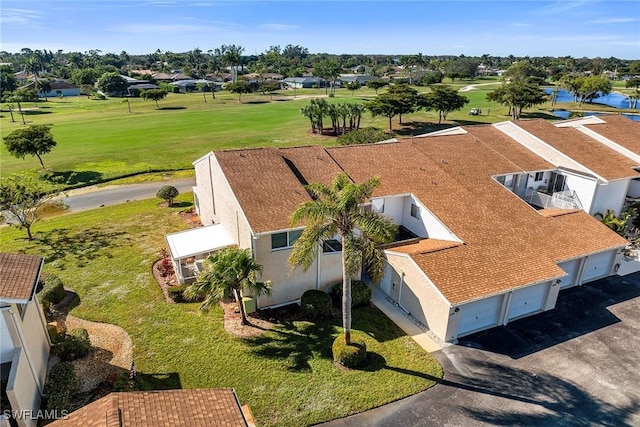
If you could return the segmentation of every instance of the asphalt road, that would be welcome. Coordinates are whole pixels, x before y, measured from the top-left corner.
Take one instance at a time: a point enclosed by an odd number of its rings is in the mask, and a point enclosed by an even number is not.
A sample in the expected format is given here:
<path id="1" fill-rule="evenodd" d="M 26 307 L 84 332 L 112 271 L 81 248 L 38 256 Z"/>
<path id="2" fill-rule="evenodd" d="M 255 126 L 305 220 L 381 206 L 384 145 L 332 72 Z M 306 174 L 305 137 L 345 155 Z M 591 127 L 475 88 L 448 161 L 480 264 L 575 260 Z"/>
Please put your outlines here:
<path id="1" fill-rule="evenodd" d="M 180 193 L 184 193 L 191 192 L 195 182 L 195 178 L 172 180 L 162 182 L 157 182 L 145 184 L 136 184 L 101 187 L 94 186 L 70 191 L 67 196 L 62 197 L 63 203 L 68 206 L 70 211 L 74 212 L 124 203 L 131 201 L 154 198 L 157 191 L 162 185 L 171 185 L 177 188 Z"/>

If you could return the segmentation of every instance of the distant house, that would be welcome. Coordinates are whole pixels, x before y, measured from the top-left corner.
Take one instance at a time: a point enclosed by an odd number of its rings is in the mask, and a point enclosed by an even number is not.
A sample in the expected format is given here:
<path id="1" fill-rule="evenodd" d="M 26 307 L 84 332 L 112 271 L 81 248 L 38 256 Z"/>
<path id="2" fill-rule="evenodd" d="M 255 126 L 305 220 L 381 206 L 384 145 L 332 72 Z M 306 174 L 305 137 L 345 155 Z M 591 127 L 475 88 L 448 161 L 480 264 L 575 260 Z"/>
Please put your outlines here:
<path id="1" fill-rule="evenodd" d="M 35 294 L 44 258 L 32 255 L 0 253 L 0 343 L 1 411 L 30 411 L 35 415 L 40 408 L 46 375 L 49 353 L 51 344 L 46 326 L 46 321 L 41 307 L 36 298 Z M 36 426 L 37 420 L 23 419 L 13 420 L 5 425 Z"/>
<path id="2" fill-rule="evenodd" d="M 191 80 L 194 78 L 193 77 L 180 73 L 158 73 L 154 75 L 153 76 L 153 77 L 156 81 L 161 82 L 171 82 L 183 80 Z"/>
<path id="3" fill-rule="evenodd" d="M 292 77 L 286 78 L 283 81 L 286 87 L 295 88 L 320 88 L 325 87 L 326 83 L 324 79 L 317 77 Z"/>
<path id="4" fill-rule="evenodd" d="M 199 90 L 198 85 L 206 85 L 207 88 L 213 86 L 217 87 L 216 83 L 208 80 L 202 79 L 190 79 L 184 80 L 175 81 L 168 84 L 172 86 L 178 87 L 180 92 L 183 93 L 193 92 L 194 91 Z M 209 91 L 212 89 L 207 89 Z"/>
<path id="5" fill-rule="evenodd" d="M 65 419 L 60 419 L 48 425 L 52 427 L 120 427 L 124 426 L 147 427 L 202 426 L 249 427 L 256 425 L 247 406 L 242 407 L 233 389 L 189 389 L 125 392 L 114 392 L 73 412 Z"/>
<path id="6" fill-rule="evenodd" d="M 376 81 L 381 79 L 376 76 L 357 74 L 359 75 L 350 74 L 352 75 L 346 74 L 340 76 L 338 83 L 343 86 L 348 83 L 356 82 L 360 83 L 360 85 L 364 86 L 370 81 Z"/>
<path id="7" fill-rule="evenodd" d="M 77 86 L 60 79 L 51 79 L 50 82 L 51 88 L 48 92 L 38 91 L 38 96 L 44 98 L 52 97 L 71 96 L 76 96 L 80 95 L 81 88 Z M 37 90 L 36 82 L 33 81 L 28 84 L 22 87 L 23 88 L 32 89 Z"/>

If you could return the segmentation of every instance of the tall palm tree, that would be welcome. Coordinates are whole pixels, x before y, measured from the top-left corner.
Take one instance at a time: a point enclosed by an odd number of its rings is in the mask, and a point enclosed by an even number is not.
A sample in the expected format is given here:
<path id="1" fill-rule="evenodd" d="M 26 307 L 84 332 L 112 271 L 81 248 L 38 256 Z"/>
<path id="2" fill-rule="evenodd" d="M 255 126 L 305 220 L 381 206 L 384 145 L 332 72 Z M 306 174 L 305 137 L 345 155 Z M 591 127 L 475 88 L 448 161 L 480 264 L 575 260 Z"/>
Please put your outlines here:
<path id="1" fill-rule="evenodd" d="M 250 250 L 233 247 L 218 250 L 205 259 L 203 272 L 198 276 L 196 282 L 186 288 L 183 295 L 189 299 L 205 298 L 199 309 L 207 311 L 216 301 L 233 294 L 242 317 L 242 324 L 247 325 L 248 323 L 242 302 L 241 295 L 243 289 L 256 296 L 271 294 L 271 287 L 269 282 L 258 282 L 256 278 L 257 274 L 262 271 L 262 267 L 252 256 Z"/>
<path id="2" fill-rule="evenodd" d="M 359 184 L 354 183 L 344 171 L 336 176 L 330 187 L 319 183 L 311 183 L 305 187 L 313 199 L 300 204 L 291 216 L 290 221 L 292 225 L 304 223 L 306 227 L 294 246 L 288 262 L 293 266 L 300 266 L 306 270 L 311 266 L 318 251 L 318 246 L 325 240 L 333 239 L 336 234 L 340 234 L 342 241 L 343 286 L 342 311 L 345 343 L 350 344 L 351 320 L 351 277 L 361 270 L 363 259 L 367 271 L 374 281 L 380 280 L 384 272 L 386 256 L 380 245 L 393 241 L 398 227 L 392 219 L 379 213 L 363 209 L 362 204 L 368 200 L 380 182 L 378 176 Z"/>

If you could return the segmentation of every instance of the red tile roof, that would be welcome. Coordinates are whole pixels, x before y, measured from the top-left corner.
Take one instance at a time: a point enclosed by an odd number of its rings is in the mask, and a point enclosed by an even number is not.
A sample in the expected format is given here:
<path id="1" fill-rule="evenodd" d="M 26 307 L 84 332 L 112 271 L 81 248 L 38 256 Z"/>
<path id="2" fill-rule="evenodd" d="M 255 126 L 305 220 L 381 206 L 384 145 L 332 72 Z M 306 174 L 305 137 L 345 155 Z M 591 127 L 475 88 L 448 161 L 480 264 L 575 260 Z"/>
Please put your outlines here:
<path id="1" fill-rule="evenodd" d="M 237 400 L 235 393 L 232 389 L 182 389 L 180 390 L 144 391 L 136 392 L 120 392 L 112 393 L 73 412 L 65 419 L 58 420 L 50 424 L 51 427 L 123 427 L 127 426 L 144 427 L 172 427 L 176 426 L 193 427 L 246 427 L 247 423 Z"/>
<path id="2" fill-rule="evenodd" d="M 0 299 L 15 300 L 29 300 L 33 294 L 39 277 L 43 261 L 41 257 L 32 255 L 0 253 Z"/>

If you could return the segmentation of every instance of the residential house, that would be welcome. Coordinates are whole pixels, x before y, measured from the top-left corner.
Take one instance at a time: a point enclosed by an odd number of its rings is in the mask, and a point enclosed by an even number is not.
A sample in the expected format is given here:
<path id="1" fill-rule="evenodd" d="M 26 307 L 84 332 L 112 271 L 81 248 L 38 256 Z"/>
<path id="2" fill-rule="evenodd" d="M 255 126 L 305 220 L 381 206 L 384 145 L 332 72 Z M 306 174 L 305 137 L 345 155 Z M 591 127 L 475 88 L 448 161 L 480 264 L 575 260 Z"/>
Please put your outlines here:
<path id="1" fill-rule="evenodd" d="M 303 77 L 290 77 L 283 80 L 285 87 L 294 88 L 321 88 L 325 87 L 326 83 L 324 79 L 318 77 L 307 76 Z"/>
<path id="2" fill-rule="evenodd" d="M 121 427 L 125 426 L 150 427 L 198 426 L 205 427 L 219 426 L 232 427 L 248 427 L 256 425 L 247 406 L 241 406 L 234 389 L 188 389 L 124 392 L 114 392 L 73 412 L 65 419 L 60 419 L 48 425 L 52 427 L 80 426 L 85 427 Z"/>
<path id="3" fill-rule="evenodd" d="M 7 411 L 14 414 L 21 413 L 13 422 L 20 426 L 37 426 L 36 416 L 39 409 L 43 392 L 51 343 L 47 330 L 45 318 L 41 307 L 36 298 L 35 294 L 43 263 L 43 258 L 31 255 L 0 253 L 0 352 L 2 412 Z"/>
<path id="4" fill-rule="evenodd" d="M 48 92 L 38 91 L 38 96 L 43 98 L 48 97 L 79 96 L 81 89 L 77 86 L 60 79 L 49 79 L 50 85 L 50 89 Z M 35 80 L 22 87 L 24 89 L 32 89 L 37 90 L 36 83 Z"/>
<path id="5" fill-rule="evenodd" d="M 207 240 L 191 260 L 196 269 L 199 258 L 219 247 L 233 245 L 251 249 L 256 260 L 263 265 L 262 280 L 271 280 L 274 294 L 257 298 L 258 308 L 296 302 L 307 288 L 328 290 L 341 279 L 341 245 L 338 237 L 319 245 L 316 260 L 306 271 L 289 267 L 287 260 L 303 226 L 289 224 L 289 216 L 301 202 L 311 200 L 303 185 L 314 181 L 329 184 L 335 175 L 344 170 L 356 183 L 378 175 L 382 182 L 365 207 L 392 217 L 401 228 L 394 243 L 385 247 L 388 266 L 378 287 L 443 341 L 454 341 L 459 337 L 553 308 L 563 289 L 605 277 L 617 271 L 623 248 L 629 243 L 590 215 L 595 206 L 617 208 L 626 195 L 616 182 L 633 180 L 639 165 L 577 129 L 535 121 L 456 128 L 394 143 L 325 148 L 321 147 L 269 148 L 212 152 L 193 162 L 196 171 L 195 204 L 205 230 L 215 230 L 225 238 Z M 625 123 L 606 122 L 609 136 L 625 143 L 624 135 L 635 135 Z M 577 178 L 598 180 L 589 202 Z M 550 200 L 530 197 L 532 192 L 549 196 Z"/>
<path id="6" fill-rule="evenodd" d="M 364 87 L 370 81 L 376 81 L 381 79 L 376 76 L 358 74 L 356 75 L 349 75 L 345 74 L 340 76 L 339 80 L 339 84 L 343 86 L 348 83 L 357 82 Z"/>

